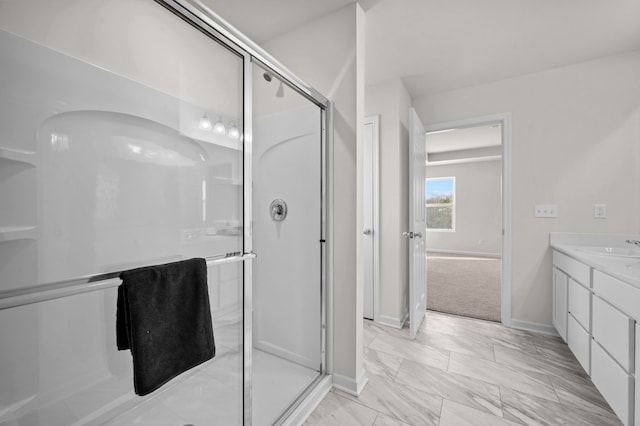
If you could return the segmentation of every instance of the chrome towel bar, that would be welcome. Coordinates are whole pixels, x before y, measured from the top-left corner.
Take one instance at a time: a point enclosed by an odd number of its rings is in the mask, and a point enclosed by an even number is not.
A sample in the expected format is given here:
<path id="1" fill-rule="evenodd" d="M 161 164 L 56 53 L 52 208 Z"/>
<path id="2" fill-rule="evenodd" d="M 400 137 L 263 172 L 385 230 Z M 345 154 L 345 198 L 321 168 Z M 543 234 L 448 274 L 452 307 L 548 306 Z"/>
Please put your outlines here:
<path id="1" fill-rule="evenodd" d="M 23 289 L 0 292 L 0 310 L 11 308 L 74 295 L 84 293 L 106 289 L 119 286 L 122 281 L 118 278 L 121 272 L 113 272 L 111 273 L 90 275 L 59 282 L 39 285 Z M 221 255 L 209 257 L 205 258 L 207 262 L 207 266 L 214 266 L 227 263 L 238 262 L 251 259 L 256 258 L 256 254 L 252 252 L 248 253 L 234 252 Z"/>

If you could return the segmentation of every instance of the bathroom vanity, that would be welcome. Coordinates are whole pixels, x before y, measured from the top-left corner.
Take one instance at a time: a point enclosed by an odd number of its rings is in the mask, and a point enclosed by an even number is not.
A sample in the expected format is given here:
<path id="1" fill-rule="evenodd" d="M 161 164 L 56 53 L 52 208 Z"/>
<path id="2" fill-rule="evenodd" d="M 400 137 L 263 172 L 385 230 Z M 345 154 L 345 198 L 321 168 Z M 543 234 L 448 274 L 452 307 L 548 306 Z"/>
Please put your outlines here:
<path id="1" fill-rule="evenodd" d="M 551 233 L 550 242 L 553 251 L 552 290 L 553 307 L 552 312 L 553 325 L 614 411 L 625 425 L 640 425 L 640 380 L 635 380 L 635 367 L 640 364 L 640 247 L 625 240 L 640 240 L 640 236 L 634 235 L 575 234 Z"/>

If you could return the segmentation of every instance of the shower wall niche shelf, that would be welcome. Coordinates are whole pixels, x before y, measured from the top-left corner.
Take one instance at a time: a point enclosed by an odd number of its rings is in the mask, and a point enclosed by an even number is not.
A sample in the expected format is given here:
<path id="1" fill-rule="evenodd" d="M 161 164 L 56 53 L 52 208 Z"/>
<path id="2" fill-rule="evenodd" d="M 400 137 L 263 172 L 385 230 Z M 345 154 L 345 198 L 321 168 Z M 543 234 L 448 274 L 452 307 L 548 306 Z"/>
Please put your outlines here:
<path id="1" fill-rule="evenodd" d="M 7 160 L 17 162 L 24 163 L 35 166 L 36 157 L 34 152 L 30 151 L 26 151 L 10 148 L 4 147 L 0 147 L 0 160 Z"/>
<path id="2" fill-rule="evenodd" d="M 213 179 L 213 183 L 216 184 L 220 184 L 233 185 L 240 186 L 244 183 L 239 179 L 229 178 L 214 176 Z"/>
<path id="3" fill-rule="evenodd" d="M 0 243 L 4 242 L 20 240 L 37 240 L 36 230 L 36 226 L 0 226 Z"/>

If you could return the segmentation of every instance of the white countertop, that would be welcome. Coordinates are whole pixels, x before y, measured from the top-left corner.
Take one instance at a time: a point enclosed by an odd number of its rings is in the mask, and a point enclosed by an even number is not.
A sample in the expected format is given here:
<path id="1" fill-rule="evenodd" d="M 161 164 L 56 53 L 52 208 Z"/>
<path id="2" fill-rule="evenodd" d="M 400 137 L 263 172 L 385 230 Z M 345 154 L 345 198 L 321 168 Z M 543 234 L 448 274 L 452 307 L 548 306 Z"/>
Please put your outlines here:
<path id="1" fill-rule="evenodd" d="M 592 254 L 581 250 L 581 248 L 588 247 L 608 247 L 635 248 L 635 246 L 625 242 L 626 239 L 640 240 L 640 235 L 634 234 L 587 234 L 555 233 L 550 233 L 550 246 L 554 249 L 567 255 L 602 272 L 606 273 L 640 289 L 640 258 L 615 256 L 596 254 Z"/>

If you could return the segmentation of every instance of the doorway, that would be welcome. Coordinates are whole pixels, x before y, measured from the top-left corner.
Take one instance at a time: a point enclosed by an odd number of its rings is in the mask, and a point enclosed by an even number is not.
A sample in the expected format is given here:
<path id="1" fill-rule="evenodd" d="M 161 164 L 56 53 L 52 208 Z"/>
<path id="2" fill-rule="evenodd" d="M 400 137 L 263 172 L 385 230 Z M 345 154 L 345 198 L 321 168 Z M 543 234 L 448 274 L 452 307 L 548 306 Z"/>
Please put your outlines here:
<path id="1" fill-rule="evenodd" d="M 427 249 L 428 309 L 481 319 L 502 322 L 507 326 L 510 321 L 510 169 L 510 116 L 506 114 L 438 124 L 426 127 L 426 206 L 427 224 L 426 241 Z"/>

